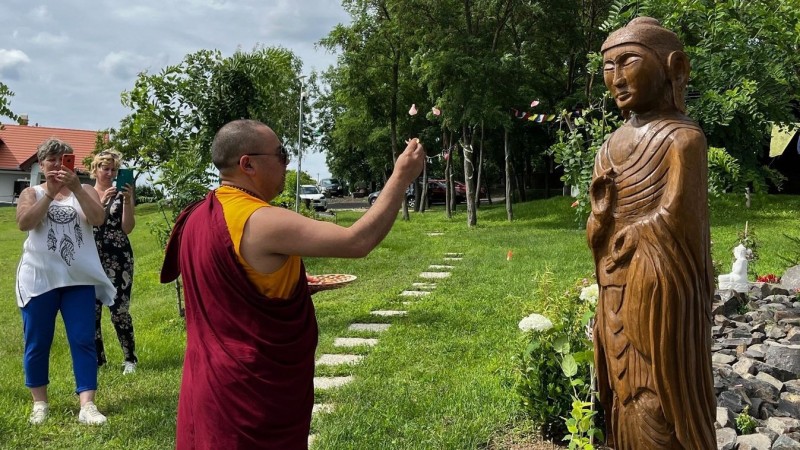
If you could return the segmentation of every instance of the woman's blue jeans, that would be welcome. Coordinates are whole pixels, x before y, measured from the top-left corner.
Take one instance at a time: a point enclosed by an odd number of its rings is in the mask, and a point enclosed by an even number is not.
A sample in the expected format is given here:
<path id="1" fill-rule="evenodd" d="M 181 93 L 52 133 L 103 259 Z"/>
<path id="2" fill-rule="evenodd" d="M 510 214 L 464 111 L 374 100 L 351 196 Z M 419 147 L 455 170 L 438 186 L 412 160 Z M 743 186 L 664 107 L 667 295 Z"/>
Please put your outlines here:
<path id="1" fill-rule="evenodd" d="M 49 357 L 55 329 L 56 315 L 61 312 L 72 357 L 74 375 L 76 382 L 76 393 L 97 389 L 97 357 L 94 339 L 95 331 L 95 286 L 80 285 L 57 288 L 32 298 L 26 306 L 21 309 L 24 338 L 24 355 L 23 364 L 25 375 L 25 385 L 30 388 L 45 386 L 49 384 Z"/>

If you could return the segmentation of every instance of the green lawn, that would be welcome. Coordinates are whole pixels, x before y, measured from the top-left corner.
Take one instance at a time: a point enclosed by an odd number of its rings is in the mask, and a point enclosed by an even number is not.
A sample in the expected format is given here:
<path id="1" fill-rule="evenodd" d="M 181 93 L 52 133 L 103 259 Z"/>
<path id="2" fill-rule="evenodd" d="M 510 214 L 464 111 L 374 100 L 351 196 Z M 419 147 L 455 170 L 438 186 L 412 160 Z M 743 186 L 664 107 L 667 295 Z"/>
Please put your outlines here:
<path id="1" fill-rule="evenodd" d="M 314 299 L 321 332 L 318 354 L 347 352 L 333 346 L 334 337 L 380 337 L 378 346 L 355 350 L 368 356 L 357 366 L 318 369 L 318 375 L 355 375 L 355 382 L 333 391 L 317 391 L 317 401 L 336 404 L 334 412 L 316 417 L 311 427 L 318 437 L 314 448 L 341 449 L 434 449 L 479 448 L 510 429 L 526 427 L 512 389 L 511 357 L 522 345 L 517 323 L 524 315 L 547 308 L 534 295 L 536 276 L 547 270 L 555 274 L 559 290 L 592 273 L 592 262 L 583 231 L 576 229 L 569 198 L 556 198 L 514 205 L 514 222 L 507 222 L 504 204 L 480 207 L 478 227 L 467 230 L 463 205 L 452 220 L 445 219 L 440 207 L 398 223 L 384 242 L 369 257 L 360 260 L 308 259 L 305 264 L 311 273 L 352 273 L 360 278 L 347 288 L 315 294 Z M 31 401 L 23 379 L 21 321 L 14 297 L 14 274 L 25 235 L 16 228 L 13 208 L 0 208 L 0 278 L 6 306 L 0 309 L 0 448 L 86 448 L 161 449 L 174 447 L 174 427 L 185 335 L 175 304 L 175 287 L 157 283 L 162 253 L 147 224 L 160 217 L 152 206 L 137 209 L 137 227 L 133 234 L 136 268 L 132 309 L 136 331 L 139 368 L 135 376 L 121 376 L 121 354 L 106 313 L 104 327 L 109 365 L 100 370 L 97 404 L 110 420 L 106 427 L 90 428 L 77 424 L 78 409 L 66 339 L 59 324 L 51 358 L 50 417 L 44 426 L 32 427 L 26 423 Z M 800 234 L 800 196 L 768 196 L 747 209 L 737 196 L 715 200 L 712 206 L 712 234 L 715 256 L 729 271 L 732 247 L 746 220 L 755 229 L 760 245 L 759 273 L 782 274 L 786 266 L 777 255 L 789 255 L 788 242 L 781 233 Z M 415 283 L 430 264 L 448 264 L 442 259 L 445 252 L 464 253 L 464 261 L 454 262 L 453 277 L 440 281 L 434 293 L 407 307 L 397 295 Z M 393 322 L 391 329 L 381 335 L 346 331 L 351 322 Z M 410 315 L 400 318 L 374 318 L 368 313 L 376 309 L 407 309 Z M 359 212 L 340 212 L 337 221 L 346 226 L 359 217 Z M 432 231 L 444 232 L 443 236 L 427 236 Z M 507 251 L 513 251 L 513 259 L 506 261 Z"/>

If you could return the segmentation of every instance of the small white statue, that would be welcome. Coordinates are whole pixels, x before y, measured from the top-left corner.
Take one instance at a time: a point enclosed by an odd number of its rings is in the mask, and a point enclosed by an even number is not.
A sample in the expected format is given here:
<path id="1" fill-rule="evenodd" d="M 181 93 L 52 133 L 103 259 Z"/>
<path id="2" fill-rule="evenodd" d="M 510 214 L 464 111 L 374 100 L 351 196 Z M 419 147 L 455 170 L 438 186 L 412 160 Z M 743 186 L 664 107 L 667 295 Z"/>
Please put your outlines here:
<path id="1" fill-rule="evenodd" d="M 750 252 L 745 246 L 740 244 L 733 251 L 735 258 L 731 273 L 718 276 L 719 290 L 731 289 L 740 293 L 748 292 L 749 288 L 749 283 L 747 277 L 748 257 Z"/>

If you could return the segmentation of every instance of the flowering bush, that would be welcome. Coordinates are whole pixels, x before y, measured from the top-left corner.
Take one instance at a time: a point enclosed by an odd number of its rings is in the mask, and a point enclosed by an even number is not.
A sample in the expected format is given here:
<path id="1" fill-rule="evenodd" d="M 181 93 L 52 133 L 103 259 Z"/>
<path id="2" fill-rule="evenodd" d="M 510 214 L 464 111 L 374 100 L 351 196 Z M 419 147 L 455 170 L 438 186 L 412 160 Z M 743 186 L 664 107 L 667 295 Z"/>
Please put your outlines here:
<path id="1" fill-rule="evenodd" d="M 775 284 L 779 284 L 781 280 L 781 278 L 773 274 L 769 274 L 765 275 L 759 276 L 757 278 L 757 282 L 761 282 Z"/>
<path id="2" fill-rule="evenodd" d="M 597 285 L 589 285 L 588 280 L 584 280 L 562 295 L 550 295 L 553 282 L 551 273 L 540 277 L 536 293 L 542 295 L 541 304 L 547 305 L 543 314 L 531 314 L 520 321 L 518 326 L 524 332 L 525 348 L 515 359 L 516 384 L 515 388 L 523 407 L 535 425 L 540 427 L 544 438 L 561 440 L 565 437 L 572 444 L 591 432 L 595 434 L 592 417 L 596 412 L 589 410 L 591 403 L 584 400 L 591 400 L 591 366 L 593 359 L 592 345 L 585 334 L 586 316 L 593 316 L 598 294 Z M 591 448 L 582 444 L 581 448 Z"/>
<path id="3" fill-rule="evenodd" d="M 553 327 L 553 323 L 546 317 L 539 314 L 534 313 L 526 317 L 520 321 L 519 326 L 520 330 L 525 331 L 532 331 L 543 332 L 548 330 Z"/>

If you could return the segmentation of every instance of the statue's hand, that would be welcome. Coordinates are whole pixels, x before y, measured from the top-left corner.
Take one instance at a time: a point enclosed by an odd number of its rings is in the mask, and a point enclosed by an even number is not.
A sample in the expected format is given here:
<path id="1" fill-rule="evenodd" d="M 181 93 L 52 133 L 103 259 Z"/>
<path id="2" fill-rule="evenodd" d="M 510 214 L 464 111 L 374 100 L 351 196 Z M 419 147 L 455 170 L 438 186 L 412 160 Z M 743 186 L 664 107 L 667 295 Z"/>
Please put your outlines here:
<path id="1" fill-rule="evenodd" d="M 612 246 L 610 256 L 606 266 L 606 270 L 610 271 L 628 262 L 632 256 L 638 245 L 639 237 L 638 228 L 634 225 L 628 225 L 615 234 L 612 240 Z"/>
<path id="2" fill-rule="evenodd" d="M 611 215 L 611 210 L 616 198 L 616 188 L 614 184 L 614 179 L 616 175 L 612 169 L 608 169 L 593 180 L 591 184 L 589 192 L 592 206 L 592 214 L 602 223 L 607 222 Z"/>

